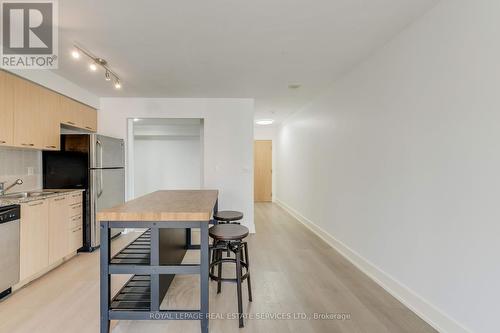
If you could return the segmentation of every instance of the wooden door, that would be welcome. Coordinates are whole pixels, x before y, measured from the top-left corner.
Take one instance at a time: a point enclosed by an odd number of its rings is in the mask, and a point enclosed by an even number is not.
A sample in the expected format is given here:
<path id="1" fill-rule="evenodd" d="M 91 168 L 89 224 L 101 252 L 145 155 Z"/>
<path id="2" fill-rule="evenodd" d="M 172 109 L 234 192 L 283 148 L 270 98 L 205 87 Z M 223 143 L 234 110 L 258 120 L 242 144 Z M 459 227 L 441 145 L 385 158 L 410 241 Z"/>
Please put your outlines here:
<path id="1" fill-rule="evenodd" d="M 25 148 L 36 148 L 43 149 L 43 139 L 41 130 L 40 99 L 42 92 L 42 88 L 26 80 L 19 78 L 15 78 L 14 83 L 14 145 Z"/>
<path id="2" fill-rule="evenodd" d="M 12 146 L 13 144 L 14 111 L 14 77 L 4 71 L 0 70 L 0 139 L 0 146 Z"/>
<path id="3" fill-rule="evenodd" d="M 256 140 L 254 146 L 254 201 L 259 202 L 268 202 L 272 201 L 272 140 Z"/>
<path id="4" fill-rule="evenodd" d="M 81 113 L 81 104 L 65 96 L 60 95 L 60 99 L 61 119 L 61 123 L 74 127 L 84 128 L 83 123 L 83 117 Z"/>
<path id="5" fill-rule="evenodd" d="M 61 116 L 59 98 L 58 94 L 47 89 L 43 89 L 40 98 L 40 110 L 42 118 L 41 128 L 43 139 L 43 150 L 59 150 L 60 146 L 60 136 Z"/>
<path id="6" fill-rule="evenodd" d="M 68 254 L 69 241 L 68 237 L 69 217 L 69 200 L 66 195 L 48 199 L 49 203 L 49 264 L 53 264 Z"/>
<path id="7" fill-rule="evenodd" d="M 82 104 L 81 104 L 80 108 L 80 112 L 82 113 L 84 129 L 92 132 L 96 132 L 97 130 L 97 114 L 96 110 L 86 105 Z"/>
<path id="8" fill-rule="evenodd" d="M 20 233 L 20 279 L 21 281 L 38 273 L 48 266 L 48 203 L 45 199 L 21 204 L 21 210 Z"/>

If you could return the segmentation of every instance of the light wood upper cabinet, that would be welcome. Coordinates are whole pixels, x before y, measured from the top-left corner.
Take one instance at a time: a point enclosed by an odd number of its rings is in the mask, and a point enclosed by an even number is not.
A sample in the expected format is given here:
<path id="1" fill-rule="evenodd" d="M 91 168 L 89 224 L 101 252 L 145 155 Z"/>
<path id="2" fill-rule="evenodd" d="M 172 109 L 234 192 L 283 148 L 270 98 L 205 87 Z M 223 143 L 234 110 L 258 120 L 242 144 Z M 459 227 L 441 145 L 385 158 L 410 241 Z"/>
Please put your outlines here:
<path id="1" fill-rule="evenodd" d="M 97 130 L 97 114 L 96 110 L 85 105 L 81 104 L 80 112 L 81 112 L 83 119 L 83 128 L 89 131 L 96 132 Z"/>
<path id="2" fill-rule="evenodd" d="M 43 137 L 40 124 L 41 124 L 41 119 L 40 100 L 43 88 L 33 84 L 30 82 L 16 77 L 14 81 L 14 145 L 19 147 L 43 149 Z"/>
<path id="3" fill-rule="evenodd" d="M 20 233 L 20 280 L 23 280 L 39 272 L 48 266 L 49 245 L 48 222 L 49 218 L 48 214 L 49 210 L 48 200 L 39 200 L 21 204 L 21 210 Z"/>
<path id="4" fill-rule="evenodd" d="M 58 94 L 47 89 L 43 89 L 40 100 L 40 108 L 42 119 L 42 128 L 41 128 L 43 140 L 43 150 L 60 150 L 60 132 L 61 126 L 60 121 L 61 117 L 60 104 L 60 99 Z"/>
<path id="5" fill-rule="evenodd" d="M 57 197 L 48 199 L 49 205 L 49 251 L 48 257 L 49 265 L 54 263 L 68 254 L 69 241 L 70 237 L 68 237 L 69 215 L 68 205 L 69 201 L 68 196 L 59 196 Z"/>
<path id="6" fill-rule="evenodd" d="M 97 114 L 95 109 L 66 97 L 61 96 L 61 109 L 62 119 L 61 123 L 67 125 L 83 129 L 94 132 L 97 130 Z"/>
<path id="7" fill-rule="evenodd" d="M 78 102 L 64 96 L 60 96 L 61 119 L 60 123 L 74 127 L 82 127 L 83 122 L 83 118 L 79 110 L 80 107 Z"/>
<path id="8" fill-rule="evenodd" d="M 60 133 L 62 124 L 92 132 L 97 132 L 97 110 L 29 81 L 4 71 L 0 69 L 0 146 L 20 147 L 47 150 L 60 150 Z"/>
<path id="9" fill-rule="evenodd" d="M 0 71 L 0 146 L 14 146 L 14 140 L 13 135 L 14 125 L 14 76 L 3 71 Z"/>

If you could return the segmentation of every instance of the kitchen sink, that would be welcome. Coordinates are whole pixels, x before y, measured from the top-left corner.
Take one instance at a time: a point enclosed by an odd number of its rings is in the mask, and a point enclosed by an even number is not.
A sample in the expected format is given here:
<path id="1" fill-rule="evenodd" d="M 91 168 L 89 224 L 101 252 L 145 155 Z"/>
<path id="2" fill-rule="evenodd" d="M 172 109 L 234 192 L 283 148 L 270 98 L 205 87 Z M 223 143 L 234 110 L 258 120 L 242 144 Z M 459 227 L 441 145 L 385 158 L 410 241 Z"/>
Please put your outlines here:
<path id="1" fill-rule="evenodd" d="M 54 193 L 56 192 L 44 191 L 33 191 L 31 192 L 23 192 L 8 194 L 2 195 L 1 194 L 0 199 L 20 199 L 34 197 L 39 197 L 49 195 Z"/>

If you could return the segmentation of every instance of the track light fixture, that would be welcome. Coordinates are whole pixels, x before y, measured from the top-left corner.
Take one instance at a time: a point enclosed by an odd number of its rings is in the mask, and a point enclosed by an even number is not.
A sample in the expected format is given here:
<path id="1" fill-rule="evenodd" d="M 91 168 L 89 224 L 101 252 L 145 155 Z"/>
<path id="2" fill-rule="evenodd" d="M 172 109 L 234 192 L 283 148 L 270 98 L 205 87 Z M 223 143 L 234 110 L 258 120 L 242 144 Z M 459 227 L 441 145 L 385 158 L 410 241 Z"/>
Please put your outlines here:
<path id="1" fill-rule="evenodd" d="M 106 71 L 104 76 L 106 81 L 110 81 L 114 78 L 114 85 L 115 89 L 121 89 L 122 85 L 120 79 L 117 74 L 110 69 L 106 60 L 95 56 L 91 53 L 80 47 L 81 46 L 74 45 L 71 54 L 74 59 L 77 60 L 81 58 L 81 55 L 83 55 L 90 59 L 89 69 L 93 72 L 97 71 L 100 66 L 102 68 Z"/>
<path id="2" fill-rule="evenodd" d="M 80 57 L 80 52 L 77 50 L 73 50 L 71 54 L 74 59 L 79 59 Z"/>

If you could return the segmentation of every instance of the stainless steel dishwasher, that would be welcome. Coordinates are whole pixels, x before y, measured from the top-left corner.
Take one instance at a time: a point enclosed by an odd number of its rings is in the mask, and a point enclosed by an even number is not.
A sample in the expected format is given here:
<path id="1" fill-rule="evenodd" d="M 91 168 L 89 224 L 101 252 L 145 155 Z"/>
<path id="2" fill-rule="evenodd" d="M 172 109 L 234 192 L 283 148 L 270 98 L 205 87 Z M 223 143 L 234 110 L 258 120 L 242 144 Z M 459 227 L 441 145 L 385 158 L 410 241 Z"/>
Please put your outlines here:
<path id="1" fill-rule="evenodd" d="M 20 205 L 11 205 L 9 206 L 0 207 L 0 289 L 0 299 L 11 293 L 11 287 L 19 281 L 20 269 Z"/>

